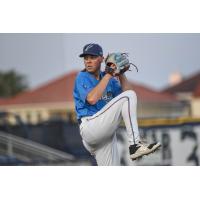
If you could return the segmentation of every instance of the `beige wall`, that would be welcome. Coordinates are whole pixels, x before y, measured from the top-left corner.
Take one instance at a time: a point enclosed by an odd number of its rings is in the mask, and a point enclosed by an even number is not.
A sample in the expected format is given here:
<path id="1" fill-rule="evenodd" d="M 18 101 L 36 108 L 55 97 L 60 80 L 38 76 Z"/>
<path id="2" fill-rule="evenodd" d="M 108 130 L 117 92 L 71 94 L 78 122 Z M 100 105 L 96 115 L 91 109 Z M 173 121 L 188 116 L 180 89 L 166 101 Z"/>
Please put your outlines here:
<path id="1" fill-rule="evenodd" d="M 174 117 L 181 116 L 181 117 L 185 116 L 189 116 L 189 107 L 185 105 L 183 107 L 182 105 L 178 103 L 179 104 L 171 103 L 139 103 L 138 108 L 138 116 L 139 118 L 150 117 Z"/>
<path id="2" fill-rule="evenodd" d="M 45 121 L 53 117 L 60 117 L 64 119 L 67 119 L 67 114 L 70 112 L 72 112 L 73 104 L 64 102 L 65 103 L 49 104 L 41 104 L 23 105 L 19 105 L 5 106 L 0 108 L 0 110 L 2 110 L 15 114 L 19 115 L 21 117 L 22 121 L 26 123 L 27 122 L 34 124 L 35 124 L 41 121 Z M 14 124 L 16 123 L 15 118 L 11 115 L 9 115 L 9 121 Z"/>
<path id="3" fill-rule="evenodd" d="M 15 105 L 9 106 L 3 109 L 5 110 L 14 113 L 18 114 L 24 122 L 29 122 L 33 124 L 35 124 L 41 121 L 45 121 L 51 118 L 61 117 L 63 119 L 76 121 L 76 116 L 74 110 L 74 105 L 73 103 L 69 103 L 63 102 L 64 103 L 50 104 L 40 104 L 13 106 Z M 144 103 L 144 102 L 138 104 L 137 115 L 138 113 L 138 118 L 153 117 L 165 117 L 188 116 L 189 114 L 188 109 L 185 107 L 181 107 L 180 104 L 168 103 Z M 11 117 L 10 120 L 13 124 L 14 122 L 14 118 Z"/>
<path id="4" fill-rule="evenodd" d="M 191 102 L 191 107 L 192 115 L 195 117 L 200 117 L 200 98 L 193 98 Z"/>

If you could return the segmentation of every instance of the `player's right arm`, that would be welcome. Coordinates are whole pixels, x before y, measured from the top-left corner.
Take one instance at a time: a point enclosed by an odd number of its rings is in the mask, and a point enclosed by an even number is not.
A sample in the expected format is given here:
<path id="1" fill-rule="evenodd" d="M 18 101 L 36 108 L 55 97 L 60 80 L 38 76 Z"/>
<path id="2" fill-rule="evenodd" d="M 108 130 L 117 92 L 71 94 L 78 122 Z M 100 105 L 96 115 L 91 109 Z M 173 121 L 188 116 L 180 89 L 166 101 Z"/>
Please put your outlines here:
<path id="1" fill-rule="evenodd" d="M 131 85 L 126 77 L 126 75 L 124 74 L 120 74 L 119 76 L 119 80 L 121 84 L 121 86 L 123 91 L 132 90 L 132 86 Z"/>
<path id="2" fill-rule="evenodd" d="M 86 99 L 88 103 L 92 105 L 96 104 L 97 101 L 102 97 L 103 93 L 106 88 L 109 81 L 112 77 L 110 74 L 106 74 L 101 80 L 97 86 L 88 93 L 87 98 L 88 99 Z"/>

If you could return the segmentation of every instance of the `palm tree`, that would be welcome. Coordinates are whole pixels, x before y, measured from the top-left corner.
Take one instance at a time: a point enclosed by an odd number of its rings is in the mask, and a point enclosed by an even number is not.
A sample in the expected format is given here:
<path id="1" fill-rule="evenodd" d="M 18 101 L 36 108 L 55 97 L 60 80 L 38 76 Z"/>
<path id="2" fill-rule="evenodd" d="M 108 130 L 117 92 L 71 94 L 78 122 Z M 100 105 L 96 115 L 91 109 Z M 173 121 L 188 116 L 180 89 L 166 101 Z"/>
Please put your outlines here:
<path id="1" fill-rule="evenodd" d="M 0 72 L 0 98 L 5 98 L 14 96 L 19 93 L 27 89 L 28 88 L 28 84 L 25 76 L 16 72 L 15 70 L 10 70 L 5 72 L 1 71 Z"/>

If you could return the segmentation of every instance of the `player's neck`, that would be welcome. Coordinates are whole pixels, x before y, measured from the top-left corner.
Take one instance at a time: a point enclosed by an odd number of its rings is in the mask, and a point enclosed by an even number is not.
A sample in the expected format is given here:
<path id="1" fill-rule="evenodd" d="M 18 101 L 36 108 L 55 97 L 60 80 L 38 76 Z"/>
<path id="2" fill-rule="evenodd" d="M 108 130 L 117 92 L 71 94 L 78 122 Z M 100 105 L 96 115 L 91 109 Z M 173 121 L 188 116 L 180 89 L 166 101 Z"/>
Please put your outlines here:
<path id="1" fill-rule="evenodd" d="M 99 70 L 93 73 L 94 77 L 98 80 L 100 79 L 100 71 Z"/>

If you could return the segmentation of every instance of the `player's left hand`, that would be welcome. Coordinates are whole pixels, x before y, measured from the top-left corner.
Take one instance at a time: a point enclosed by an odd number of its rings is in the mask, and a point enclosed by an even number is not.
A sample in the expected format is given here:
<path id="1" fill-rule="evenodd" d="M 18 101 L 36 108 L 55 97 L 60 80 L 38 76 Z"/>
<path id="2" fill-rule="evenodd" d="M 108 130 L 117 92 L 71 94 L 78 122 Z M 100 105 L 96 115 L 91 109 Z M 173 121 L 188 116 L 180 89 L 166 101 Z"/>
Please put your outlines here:
<path id="1" fill-rule="evenodd" d="M 105 72 L 111 74 L 113 76 L 119 76 L 120 74 L 124 74 L 125 72 L 129 70 L 131 64 L 132 65 L 136 68 L 137 72 L 138 71 L 137 66 L 133 65 L 135 64 L 130 63 L 128 58 L 128 54 L 124 53 L 111 53 L 110 55 L 109 53 L 105 60 L 106 68 L 105 67 Z"/>
<path id="2" fill-rule="evenodd" d="M 113 63 L 111 63 L 110 66 L 106 65 L 105 69 L 105 73 L 107 73 L 113 76 L 116 76 L 116 65 Z"/>

